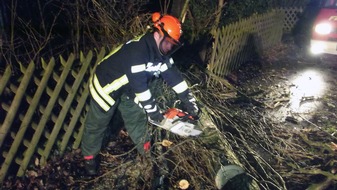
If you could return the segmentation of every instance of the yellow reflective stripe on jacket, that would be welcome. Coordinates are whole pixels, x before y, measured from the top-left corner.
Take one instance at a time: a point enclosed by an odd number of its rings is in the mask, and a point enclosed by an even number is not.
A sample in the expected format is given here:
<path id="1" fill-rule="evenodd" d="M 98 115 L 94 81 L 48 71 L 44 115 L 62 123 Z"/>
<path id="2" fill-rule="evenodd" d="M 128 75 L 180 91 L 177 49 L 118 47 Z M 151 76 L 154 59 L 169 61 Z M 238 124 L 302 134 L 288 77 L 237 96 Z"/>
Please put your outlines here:
<path id="1" fill-rule="evenodd" d="M 188 89 L 188 85 L 187 85 L 186 81 L 183 81 L 173 87 L 173 90 L 178 94 L 182 93 L 183 92 Z"/>
<path id="2" fill-rule="evenodd" d="M 93 98 L 105 111 L 108 111 L 113 104 L 114 106 L 115 101 L 108 93 L 107 95 L 101 86 L 98 80 L 96 75 L 94 75 L 89 87 L 90 87 L 90 91 Z"/>
<path id="3" fill-rule="evenodd" d="M 92 97 L 96 102 L 104 111 L 108 111 L 110 108 L 110 106 L 106 103 L 105 102 L 97 93 L 93 87 L 91 83 L 89 86 L 91 95 Z"/>
<path id="4" fill-rule="evenodd" d="M 131 73 L 136 73 L 145 71 L 146 67 L 146 65 L 144 64 L 140 64 L 142 65 L 136 65 L 131 67 Z"/>
<path id="5" fill-rule="evenodd" d="M 99 61 L 97 65 L 98 65 L 102 62 L 107 59 L 115 53 L 121 49 L 121 47 L 125 44 L 122 44 L 118 46 L 107 55 L 101 60 Z"/>
<path id="6" fill-rule="evenodd" d="M 98 62 L 98 65 L 103 61 L 105 60 L 115 53 L 119 50 L 121 49 L 121 47 L 125 44 L 120 44 L 101 60 Z M 126 43 L 129 43 L 133 41 L 138 41 L 147 33 L 143 33 L 145 34 L 142 34 L 136 37 L 128 42 Z"/>
<path id="7" fill-rule="evenodd" d="M 145 101 L 149 100 L 152 96 L 152 95 L 149 89 L 141 93 L 136 93 L 136 96 L 138 100 L 142 102 Z"/>
<path id="8" fill-rule="evenodd" d="M 103 87 L 103 89 L 106 94 L 110 94 L 112 92 L 117 90 L 129 82 L 127 77 L 128 76 L 124 75 L 123 76 L 115 80 L 111 83 L 110 83 Z"/>

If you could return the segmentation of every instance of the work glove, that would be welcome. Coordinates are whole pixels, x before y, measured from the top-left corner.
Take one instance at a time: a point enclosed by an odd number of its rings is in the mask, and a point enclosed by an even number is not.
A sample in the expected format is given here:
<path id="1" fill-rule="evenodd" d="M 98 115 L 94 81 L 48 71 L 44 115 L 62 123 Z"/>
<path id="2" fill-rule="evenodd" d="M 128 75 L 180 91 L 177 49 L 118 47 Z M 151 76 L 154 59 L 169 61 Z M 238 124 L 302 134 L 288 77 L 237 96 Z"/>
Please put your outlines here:
<path id="1" fill-rule="evenodd" d="M 200 110 L 197 104 L 195 99 L 191 93 L 189 93 L 187 99 L 183 100 L 186 111 L 189 115 L 193 117 L 193 119 L 198 120 L 199 118 Z"/>
<path id="2" fill-rule="evenodd" d="M 149 113 L 148 112 L 148 116 L 150 121 L 155 121 L 153 122 L 159 123 L 163 121 L 164 120 L 164 116 L 158 111 L 155 112 Z"/>
<path id="3" fill-rule="evenodd" d="M 154 112 L 152 116 L 149 113 L 149 122 L 155 125 L 163 128 L 168 130 L 173 126 L 172 121 L 173 123 L 173 117 L 177 116 L 176 115 L 175 113 L 172 115 L 168 115 L 166 112 L 164 115 L 160 113 L 160 115 L 154 114 L 159 112 Z"/>

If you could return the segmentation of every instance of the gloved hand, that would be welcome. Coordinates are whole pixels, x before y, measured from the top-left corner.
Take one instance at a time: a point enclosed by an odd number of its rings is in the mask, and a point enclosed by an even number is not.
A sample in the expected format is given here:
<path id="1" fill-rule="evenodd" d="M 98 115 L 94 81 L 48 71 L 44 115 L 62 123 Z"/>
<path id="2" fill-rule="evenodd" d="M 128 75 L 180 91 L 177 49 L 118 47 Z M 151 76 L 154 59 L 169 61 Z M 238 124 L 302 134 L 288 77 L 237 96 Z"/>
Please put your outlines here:
<path id="1" fill-rule="evenodd" d="M 188 113 L 189 114 L 196 120 L 200 119 L 199 118 L 200 110 L 197 104 L 195 98 L 191 95 L 193 94 L 189 94 L 188 97 L 188 99 L 184 101 L 185 106 L 186 110 Z"/>
<path id="2" fill-rule="evenodd" d="M 158 122 L 159 123 L 163 121 L 164 120 L 164 116 L 158 111 L 150 113 L 148 113 L 148 115 L 149 119 L 155 122 Z"/>
<path id="3" fill-rule="evenodd" d="M 172 121 L 173 121 L 172 118 L 170 119 L 163 115 L 160 115 L 164 118 L 160 121 L 159 120 L 155 121 L 149 117 L 149 122 L 154 125 L 165 129 L 167 130 L 171 130 L 169 129 L 173 126 Z"/>

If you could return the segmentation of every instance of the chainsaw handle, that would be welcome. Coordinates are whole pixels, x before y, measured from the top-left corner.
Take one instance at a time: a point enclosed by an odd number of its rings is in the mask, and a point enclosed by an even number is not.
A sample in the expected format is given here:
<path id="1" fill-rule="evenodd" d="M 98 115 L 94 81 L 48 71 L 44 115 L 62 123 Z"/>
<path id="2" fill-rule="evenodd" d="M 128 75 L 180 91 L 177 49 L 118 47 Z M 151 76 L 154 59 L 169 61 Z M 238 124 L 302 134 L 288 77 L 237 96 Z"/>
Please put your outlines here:
<path id="1" fill-rule="evenodd" d="M 190 114 L 186 112 L 182 112 L 177 115 L 180 119 L 180 120 L 185 122 L 186 121 L 196 121 L 200 118 L 196 115 Z"/>
<path id="2" fill-rule="evenodd" d="M 196 115 L 187 113 L 188 112 L 183 112 L 183 111 L 176 108 L 171 108 L 167 110 L 164 116 L 169 119 L 173 119 L 176 115 L 177 116 L 182 119 L 181 120 L 185 121 L 190 120 L 194 120 L 194 121 L 199 119 L 200 118 Z"/>

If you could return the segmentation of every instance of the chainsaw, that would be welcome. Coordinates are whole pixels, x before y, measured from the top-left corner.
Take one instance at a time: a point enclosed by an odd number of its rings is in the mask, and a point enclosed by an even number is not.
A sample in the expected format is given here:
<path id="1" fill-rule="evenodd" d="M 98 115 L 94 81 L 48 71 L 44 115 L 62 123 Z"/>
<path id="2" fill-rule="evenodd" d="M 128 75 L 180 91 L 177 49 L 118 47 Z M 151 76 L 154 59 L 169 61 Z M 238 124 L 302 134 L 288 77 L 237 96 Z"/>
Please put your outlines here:
<path id="1" fill-rule="evenodd" d="M 187 113 L 182 111 L 182 110 L 175 108 L 170 108 L 165 112 L 164 117 L 165 119 L 161 122 L 157 122 L 150 120 L 148 121 L 151 123 L 159 127 L 169 131 L 180 136 L 186 137 L 189 136 L 196 136 L 201 135 L 202 131 L 194 128 L 197 126 L 198 121 L 190 115 Z"/>

